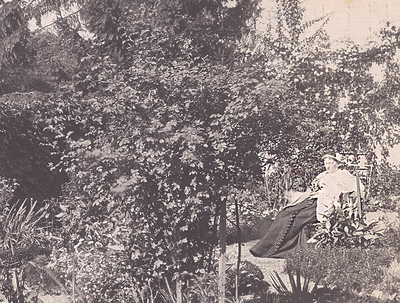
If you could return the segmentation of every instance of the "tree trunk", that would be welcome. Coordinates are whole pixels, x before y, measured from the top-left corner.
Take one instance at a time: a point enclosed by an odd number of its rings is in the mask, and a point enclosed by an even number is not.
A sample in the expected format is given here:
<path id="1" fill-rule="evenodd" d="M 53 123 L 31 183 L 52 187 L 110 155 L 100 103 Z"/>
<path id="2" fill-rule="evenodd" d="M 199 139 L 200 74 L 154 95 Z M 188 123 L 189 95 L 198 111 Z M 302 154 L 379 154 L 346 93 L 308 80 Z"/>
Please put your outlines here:
<path id="1" fill-rule="evenodd" d="M 238 241 L 238 255 L 237 260 L 236 279 L 236 302 L 239 302 L 239 289 L 240 273 L 241 253 L 241 233 L 240 224 L 239 211 L 238 200 L 233 197 L 235 204 L 236 224 L 237 233 Z"/>
<path id="2" fill-rule="evenodd" d="M 219 269 L 219 303 L 225 303 L 225 294 L 226 272 L 226 201 L 225 199 L 221 201 L 220 224 L 220 246 Z"/>

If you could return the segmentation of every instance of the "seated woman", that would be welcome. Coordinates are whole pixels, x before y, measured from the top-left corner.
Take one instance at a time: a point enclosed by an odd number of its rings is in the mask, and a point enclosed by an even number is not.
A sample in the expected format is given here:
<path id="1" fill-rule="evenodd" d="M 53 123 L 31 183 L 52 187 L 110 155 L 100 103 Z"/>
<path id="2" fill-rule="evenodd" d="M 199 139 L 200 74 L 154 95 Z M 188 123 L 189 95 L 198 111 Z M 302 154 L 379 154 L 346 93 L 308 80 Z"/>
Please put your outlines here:
<path id="1" fill-rule="evenodd" d="M 356 181 L 356 177 L 346 170 L 339 169 L 339 165 L 342 163 L 340 154 L 328 154 L 322 157 L 326 171 L 318 175 L 311 184 L 311 188 L 304 193 L 293 203 L 287 206 L 279 213 L 263 238 L 250 249 L 251 254 L 257 257 L 284 258 L 298 249 L 306 246 L 307 240 L 307 236 L 304 227 L 311 223 L 324 222 L 336 207 L 340 207 L 340 195 L 346 193 L 356 191 L 357 187 Z M 360 184 L 362 191 L 363 189 L 362 184 Z"/>

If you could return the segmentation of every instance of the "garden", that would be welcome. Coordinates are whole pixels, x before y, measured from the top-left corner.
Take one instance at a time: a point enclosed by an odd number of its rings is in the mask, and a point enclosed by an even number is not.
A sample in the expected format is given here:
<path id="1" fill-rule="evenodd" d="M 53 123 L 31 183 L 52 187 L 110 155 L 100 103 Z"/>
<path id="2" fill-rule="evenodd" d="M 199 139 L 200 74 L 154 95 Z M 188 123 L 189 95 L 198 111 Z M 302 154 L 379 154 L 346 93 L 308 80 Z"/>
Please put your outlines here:
<path id="1" fill-rule="evenodd" d="M 215 302 L 255 303 L 302 302 L 396 302 L 400 297 L 400 183 L 400 168 L 388 161 L 391 148 L 400 143 L 399 68 L 400 29 L 389 22 L 363 46 L 347 40 L 339 47 L 333 47 L 324 26 L 330 20 L 328 15 L 305 23 L 301 0 L 276 0 L 275 25 L 260 33 L 255 25 L 261 13 L 260 0 L 106 0 L 0 0 L 0 300 L 11 303 L 58 302 L 210 303 Z M 290 256 L 284 263 L 284 271 L 264 273 L 263 268 L 243 257 L 247 246 L 258 238 L 262 224 L 268 224 L 288 202 L 287 192 L 303 191 L 324 168 L 320 157 L 329 151 L 337 151 L 346 156 L 348 166 L 354 173 L 361 154 L 369 171 L 361 179 L 368 192 L 362 200 L 362 215 L 357 217 L 349 204 L 331 214 L 328 224 L 314 226 L 319 243 Z M 226 245 L 235 253 L 227 260 L 225 280 L 221 282 L 221 232 L 226 229 Z M 56 17 L 53 23 L 42 27 L 42 20 L 51 13 Z M 382 77 L 377 78 L 371 70 L 382 70 Z"/>

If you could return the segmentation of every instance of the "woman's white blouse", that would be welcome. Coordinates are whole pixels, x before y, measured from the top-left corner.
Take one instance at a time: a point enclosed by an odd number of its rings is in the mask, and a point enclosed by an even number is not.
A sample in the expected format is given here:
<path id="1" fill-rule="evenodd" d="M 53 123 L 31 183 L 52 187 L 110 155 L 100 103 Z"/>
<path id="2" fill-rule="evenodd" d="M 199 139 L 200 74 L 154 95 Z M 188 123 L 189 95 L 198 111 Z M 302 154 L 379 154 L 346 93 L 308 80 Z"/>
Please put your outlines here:
<path id="1" fill-rule="evenodd" d="M 313 182 L 315 184 L 316 182 L 319 189 L 311 195 L 317 198 L 317 219 L 321 222 L 326 221 L 328 210 L 335 206 L 336 207 L 340 205 L 339 201 L 339 197 L 341 193 L 347 193 L 351 192 L 356 191 L 357 187 L 356 181 L 356 177 L 346 170 L 340 169 L 332 173 L 326 171 L 318 175 Z M 360 181 L 360 188 L 363 193 L 364 188 Z"/>

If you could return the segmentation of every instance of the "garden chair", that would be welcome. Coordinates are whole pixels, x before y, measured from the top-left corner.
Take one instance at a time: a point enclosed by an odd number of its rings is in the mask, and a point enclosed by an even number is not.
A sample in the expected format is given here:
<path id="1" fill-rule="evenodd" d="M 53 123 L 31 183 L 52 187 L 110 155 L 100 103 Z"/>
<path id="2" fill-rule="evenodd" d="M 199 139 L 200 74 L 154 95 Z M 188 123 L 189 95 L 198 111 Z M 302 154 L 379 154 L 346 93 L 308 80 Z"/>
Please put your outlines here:
<path id="1" fill-rule="evenodd" d="M 356 163 L 352 163 L 347 165 L 353 170 L 356 177 L 357 186 L 356 192 L 351 193 L 343 195 L 343 199 L 342 203 L 345 203 L 349 209 L 349 214 L 354 215 L 354 219 L 362 219 L 363 215 L 362 211 L 363 209 L 362 204 L 366 202 L 367 198 L 368 198 L 372 175 L 372 170 L 373 166 L 368 163 L 365 155 L 359 155 Z M 365 189 L 363 194 L 361 191 L 361 183 L 363 183 Z"/>

